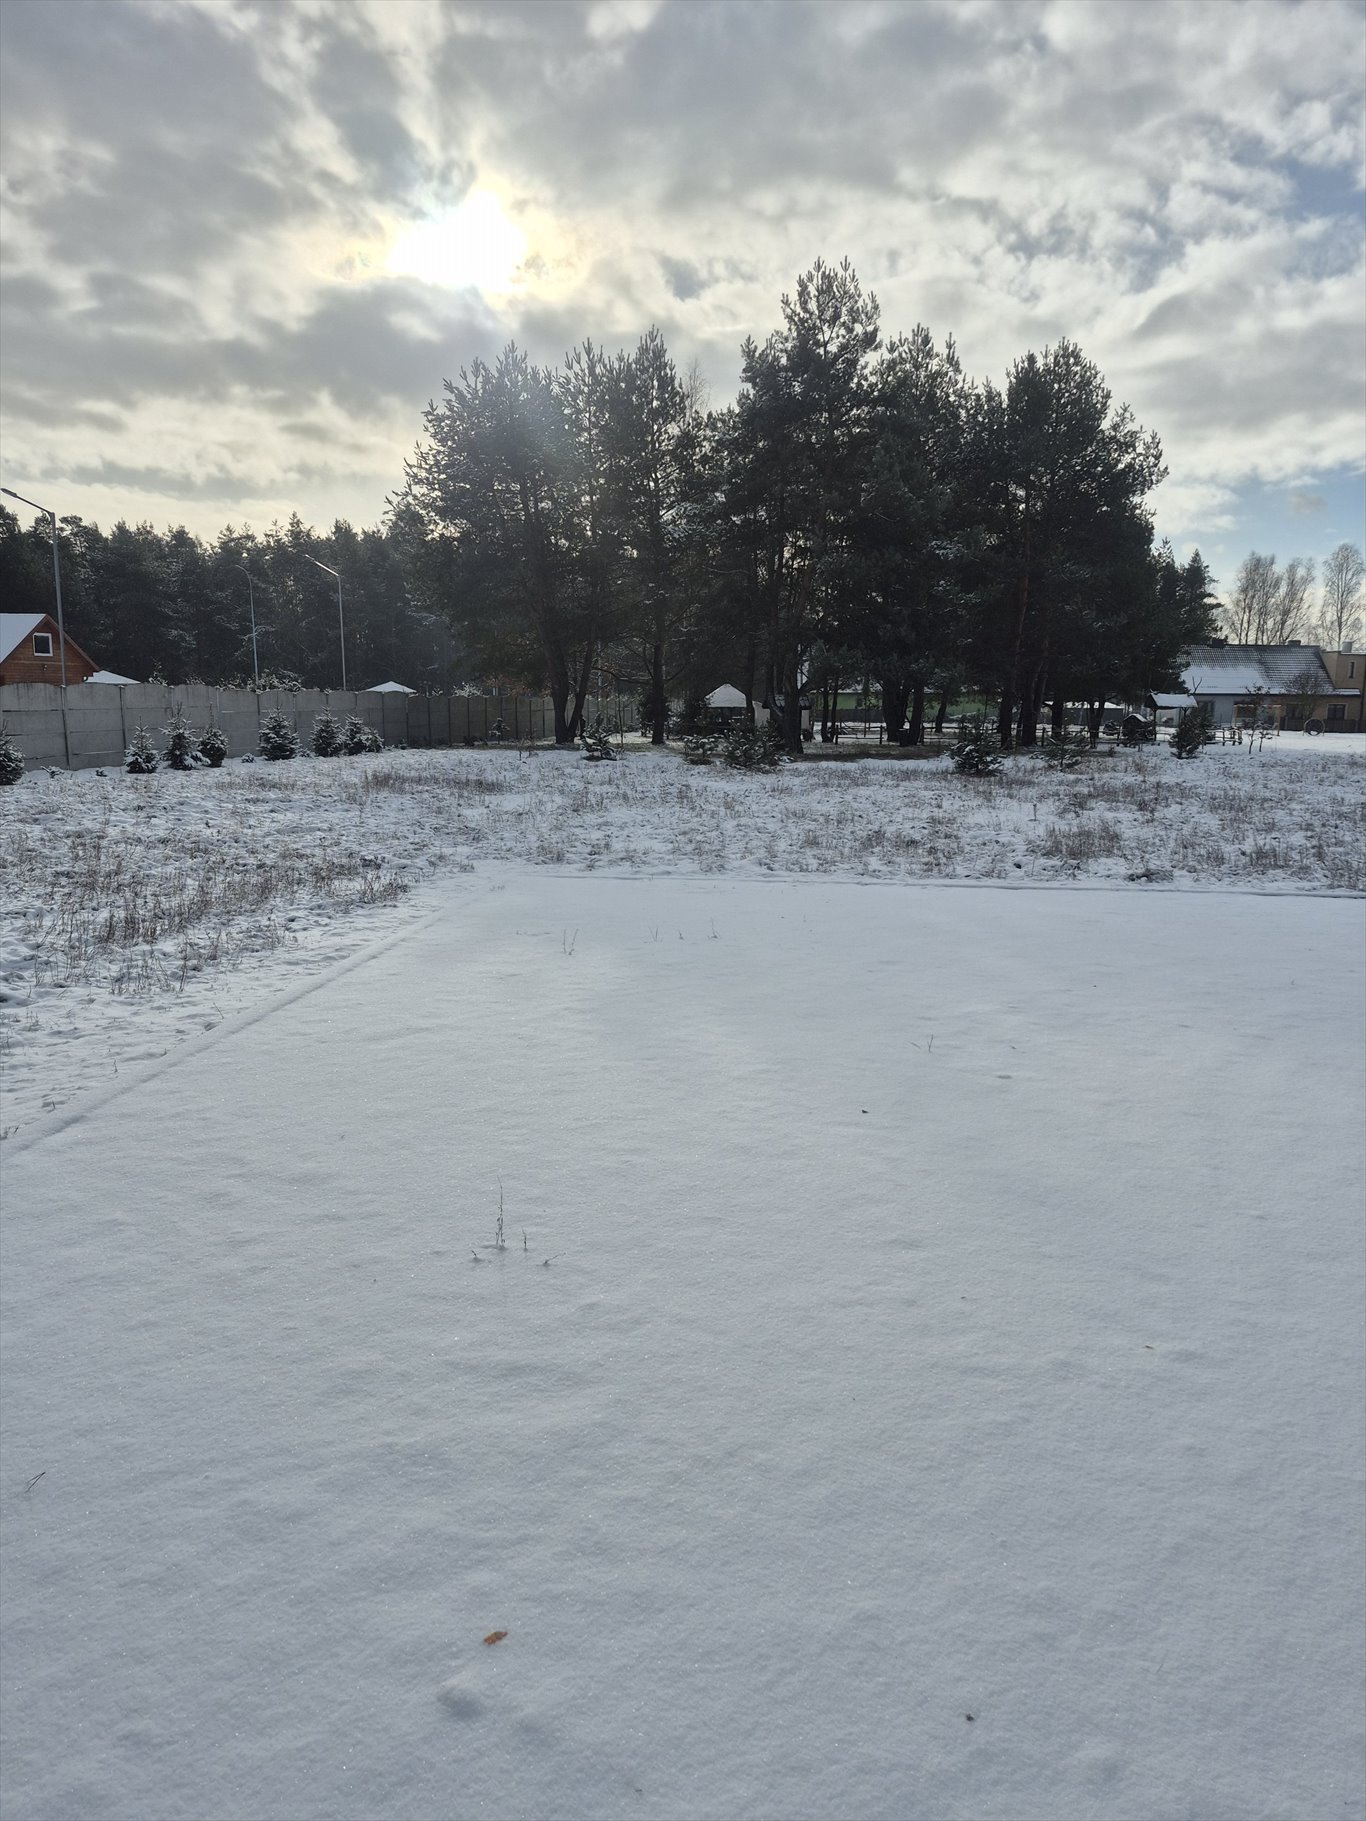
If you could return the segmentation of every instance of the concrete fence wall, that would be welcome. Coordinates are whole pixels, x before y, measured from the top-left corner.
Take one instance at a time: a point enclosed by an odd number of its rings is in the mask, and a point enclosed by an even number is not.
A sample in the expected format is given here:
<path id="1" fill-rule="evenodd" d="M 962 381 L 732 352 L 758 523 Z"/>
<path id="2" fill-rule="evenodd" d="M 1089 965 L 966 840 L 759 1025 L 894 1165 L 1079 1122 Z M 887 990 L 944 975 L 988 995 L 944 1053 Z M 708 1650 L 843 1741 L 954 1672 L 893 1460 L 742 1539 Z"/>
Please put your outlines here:
<path id="1" fill-rule="evenodd" d="M 0 719 L 31 765 L 67 766 L 74 769 L 121 765 L 135 727 L 144 726 L 159 749 L 165 745 L 164 729 L 177 705 L 195 729 L 215 724 L 226 734 L 231 758 L 256 752 L 261 721 L 276 710 L 286 715 L 306 746 L 316 716 L 327 709 L 341 722 L 353 714 L 375 728 L 388 746 L 445 747 L 484 742 L 500 719 L 509 739 L 542 741 L 554 738 L 553 708 L 548 698 L 533 696 L 407 696 L 397 693 L 322 691 L 261 691 L 184 686 L 82 684 L 68 687 L 64 730 L 61 687 L 48 684 L 0 685 Z M 619 709 L 633 725 L 633 702 L 603 702 L 604 718 L 613 726 Z M 590 723 L 598 712 L 598 705 L 590 700 L 585 713 Z"/>

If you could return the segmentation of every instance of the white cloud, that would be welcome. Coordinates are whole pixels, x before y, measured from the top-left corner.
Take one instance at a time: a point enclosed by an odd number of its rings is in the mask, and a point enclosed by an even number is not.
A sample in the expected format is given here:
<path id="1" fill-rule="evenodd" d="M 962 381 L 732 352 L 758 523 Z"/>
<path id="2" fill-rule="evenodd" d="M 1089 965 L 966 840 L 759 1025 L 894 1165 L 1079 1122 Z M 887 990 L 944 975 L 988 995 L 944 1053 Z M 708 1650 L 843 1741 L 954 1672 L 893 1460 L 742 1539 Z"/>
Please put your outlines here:
<path id="1" fill-rule="evenodd" d="M 435 6 L 398 0 L 64 7 L 9 0 L 0 217 L 6 239 L 7 458 L 55 480 L 115 465 L 123 475 L 82 509 L 209 522 L 241 488 L 280 489 L 279 510 L 337 492 L 362 519 L 378 516 L 440 380 L 515 334 L 546 359 L 581 337 L 627 342 L 657 320 L 681 359 L 701 358 L 719 402 L 735 382 L 741 338 L 776 324 L 779 296 L 816 255 L 849 256 L 883 301 L 884 326 L 955 334 L 969 370 L 996 379 L 1025 348 L 1071 335 L 1164 441 L 1173 475 L 1160 495 L 1161 522 L 1224 516 L 1248 480 L 1301 485 L 1360 461 L 1363 400 L 1362 15 L 1353 0 L 1231 7 L 1144 0 L 721 6 L 678 0 L 544 6 L 502 0 Z M 470 194 L 497 197 L 479 261 L 448 236 Z M 416 239 L 392 255 L 403 223 Z"/>

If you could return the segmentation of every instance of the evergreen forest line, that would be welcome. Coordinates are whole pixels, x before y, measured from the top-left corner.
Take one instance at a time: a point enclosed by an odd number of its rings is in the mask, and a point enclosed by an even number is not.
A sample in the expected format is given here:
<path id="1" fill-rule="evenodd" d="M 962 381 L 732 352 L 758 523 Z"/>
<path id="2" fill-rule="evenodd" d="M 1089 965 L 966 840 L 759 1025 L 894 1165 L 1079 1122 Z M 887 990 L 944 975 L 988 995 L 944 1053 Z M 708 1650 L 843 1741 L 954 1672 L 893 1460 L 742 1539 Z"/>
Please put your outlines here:
<path id="1" fill-rule="evenodd" d="M 890 738 L 915 743 L 938 708 L 964 690 L 992 698 L 1004 741 L 1028 746 L 1063 704 L 1127 699 L 1174 682 L 1181 650 L 1217 631 L 1215 584 L 1198 552 L 1183 564 L 1154 540 L 1149 499 L 1165 473 L 1159 441 L 1113 400 L 1097 369 L 1070 340 L 1017 359 L 1001 386 L 967 377 L 951 340 L 938 344 L 924 327 L 884 340 L 877 301 L 848 266 L 818 262 L 781 301 L 781 325 L 762 343 L 746 340 L 736 401 L 710 410 L 696 377 L 680 374 L 658 330 L 617 355 L 586 341 L 551 369 L 514 347 L 447 380 L 380 529 L 313 531 L 296 516 L 260 535 L 228 527 L 212 545 L 181 529 L 60 521 L 67 629 L 101 665 L 140 680 L 252 682 L 248 575 L 254 600 L 262 680 L 324 687 L 340 680 L 336 585 L 316 562 L 343 574 L 348 681 L 362 686 L 390 678 L 431 691 L 495 681 L 548 692 L 559 740 L 574 739 L 601 680 L 641 698 L 643 723 L 662 741 L 670 702 L 730 682 L 773 709 L 787 746 L 799 745 L 801 696 L 872 685 Z M 51 610 L 49 537 L 0 508 L 0 578 L 7 611 Z"/>

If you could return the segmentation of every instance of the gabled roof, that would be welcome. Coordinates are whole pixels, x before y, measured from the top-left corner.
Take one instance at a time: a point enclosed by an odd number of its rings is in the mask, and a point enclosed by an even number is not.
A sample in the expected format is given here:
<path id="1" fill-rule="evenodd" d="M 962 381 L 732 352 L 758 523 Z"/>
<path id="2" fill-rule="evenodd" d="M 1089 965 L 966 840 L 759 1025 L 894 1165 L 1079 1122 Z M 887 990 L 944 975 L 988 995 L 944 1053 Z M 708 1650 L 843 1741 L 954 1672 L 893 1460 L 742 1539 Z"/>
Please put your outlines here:
<path id="1" fill-rule="evenodd" d="M 31 614 L 0 614 L 0 662 L 9 658 L 30 635 L 45 624 L 51 626 L 54 642 L 58 636 L 58 629 L 51 616 L 45 613 Z M 94 668 L 94 662 L 68 633 L 65 637 L 66 651 Z"/>
<path id="2" fill-rule="evenodd" d="M 706 697 L 706 705 L 714 709 L 743 708 L 746 704 L 746 699 L 742 692 L 728 684 L 722 684 Z"/>
<path id="3" fill-rule="evenodd" d="M 86 683 L 102 684 L 124 686 L 137 686 L 135 680 L 107 670 L 100 670 L 85 679 Z"/>
<path id="4" fill-rule="evenodd" d="M 391 680 L 371 687 L 363 693 L 400 693 L 406 695 L 413 695 L 417 693 L 414 689 Z"/>
<path id="5" fill-rule="evenodd" d="M 9 657 L 26 638 L 43 623 L 47 616 L 43 614 L 26 614 L 0 613 L 0 661 Z"/>
<path id="6" fill-rule="evenodd" d="M 1279 695 L 1295 690 L 1295 679 L 1309 670 L 1317 680 L 1316 694 L 1327 695 L 1334 686 L 1317 646 L 1283 646 L 1228 645 L 1190 647 L 1181 676 L 1188 692 L 1206 697 L 1248 694 L 1257 690 Z"/>

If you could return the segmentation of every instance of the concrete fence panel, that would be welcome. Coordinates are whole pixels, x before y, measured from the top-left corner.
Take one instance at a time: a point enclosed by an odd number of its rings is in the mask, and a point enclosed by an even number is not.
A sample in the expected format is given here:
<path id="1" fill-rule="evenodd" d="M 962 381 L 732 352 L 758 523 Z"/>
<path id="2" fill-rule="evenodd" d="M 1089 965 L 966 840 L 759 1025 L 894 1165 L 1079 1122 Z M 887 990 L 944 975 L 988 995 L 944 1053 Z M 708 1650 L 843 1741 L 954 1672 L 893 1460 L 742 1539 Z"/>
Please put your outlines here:
<path id="1" fill-rule="evenodd" d="M 274 711 L 284 714 L 307 749 L 316 717 L 328 709 L 341 724 L 354 715 L 378 730 L 386 745 L 442 748 L 485 743 L 500 720 L 509 741 L 546 741 L 554 736 L 553 706 L 541 696 L 408 696 L 396 693 L 217 689 L 202 685 L 72 685 L 66 692 L 65 714 L 60 686 L 41 682 L 0 685 L 0 718 L 31 766 L 120 767 L 135 728 L 144 727 L 159 750 L 164 747 L 166 727 L 177 707 L 196 730 L 213 724 L 225 732 L 231 759 L 257 753 L 261 721 Z M 619 713 L 626 728 L 635 726 L 634 702 L 604 699 L 600 708 L 606 725 L 615 730 Z M 599 704 L 591 698 L 584 709 L 587 724 L 599 714 Z"/>

